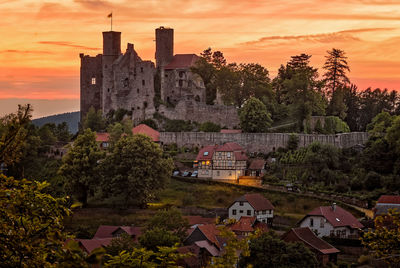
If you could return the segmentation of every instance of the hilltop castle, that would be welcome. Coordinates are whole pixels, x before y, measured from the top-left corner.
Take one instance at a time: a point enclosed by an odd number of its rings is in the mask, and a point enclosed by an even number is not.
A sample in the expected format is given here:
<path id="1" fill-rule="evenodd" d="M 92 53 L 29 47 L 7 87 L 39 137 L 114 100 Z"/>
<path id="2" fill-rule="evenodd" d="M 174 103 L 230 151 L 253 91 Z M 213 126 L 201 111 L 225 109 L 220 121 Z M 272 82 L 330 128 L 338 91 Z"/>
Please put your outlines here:
<path id="1" fill-rule="evenodd" d="M 174 54 L 174 29 L 160 27 L 155 30 L 156 43 L 155 64 L 151 61 L 142 60 L 134 49 L 134 45 L 128 42 L 126 52 L 121 54 L 121 32 L 111 31 L 103 32 L 103 53 L 94 57 L 80 53 L 81 62 L 80 81 L 81 119 L 85 116 L 91 106 L 107 115 L 111 111 L 121 108 L 130 111 L 134 123 L 151 118 L 156 113 L 168 119 L 178 119 L 195 121 L 199 123 L 209 121 L 228 127 L 239 126 L 239 121 L 236 108 L 219 104 L 211 105 L 206 105 L 206 91 L 203 81 L 200 76 L 192 72 L 190 68 L 194 66 L 199 57 L 194 54 Z"/>

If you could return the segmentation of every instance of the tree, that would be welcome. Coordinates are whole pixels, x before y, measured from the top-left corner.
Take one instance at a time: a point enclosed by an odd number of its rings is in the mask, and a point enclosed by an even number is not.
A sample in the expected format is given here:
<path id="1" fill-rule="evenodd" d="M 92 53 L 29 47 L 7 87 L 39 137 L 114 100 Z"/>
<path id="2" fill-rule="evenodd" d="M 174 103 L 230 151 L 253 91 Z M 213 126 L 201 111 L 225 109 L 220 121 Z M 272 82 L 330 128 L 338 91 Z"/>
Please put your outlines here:
<path id="1" fill-rule="evenodd" d="M 337 88 L 348 86 L 346 85 L 350 83 L 350 81 L 346 74 L 346 71 L 351 72 L 347 62 L 347 58 L 344 51 L 339 49 L 332 48 L 332 50 L 328 51 L 327 50 L 328 56 L 325 56 L 326 60 L 323 69 L 327 70 L 324 75 L 324 79 L 328 94 L 333 95 Z"/>
<path id="2" fill-rule="evenodd" d="M 124 233 L 119 236 L 111 240 L 111 242 L 106 248 L 106 253 L 112 256 L 116 256 L 117 255 L 124 250 L 129 252 L 133 250 L 137 245 L 134 241 L 131 236 L 125 233 Z"/>
<path id="3" fill-rule="evenodd" d="M 79 201 L 82 202 L 83 206 L 86 206 L 89 194 L 93 192 L 95 187 L 99 184 L 99 162 L 104 156 L 104 152 L 102 152 L 96 142 L 95 133 L 88 129 L 86 129 L 83 134 L 79 135 L 66 155 L 62 159 L 63 164 L 60 168 L 59 172 L 65 179 L 66 185 L 72 194 L 76 196 Z"/>
<path id="4" fill-rule="evenodd" d="M 249 244 L 250 254 L 246 257 L 242 258 L 240 262 L 240 267 L 245 267 L 245 265 L 253 265 L 253 267 L 300 267 L 298 268 L 307 267 L 316 267 L 318 263 L 314 254 L 303 244 L 298 242 L 294 243 L 287 243 L 281 240 L 276 234 L 271 232 L 267 233 L 262 233 L 261 235 L 250 240 Z"/>
<path id="5" fill-rule="evenodd" d="M 253 97 L 247 100 L 239 112 L 240 123 L 241 127 L 244 132 L 255 132 L 257 133 L 266 132 L 271 125 L 272 120 L 264 104 L 259 100 Z"/>
<path id="6" fill-rule="evenodd" d="M 171 232 L 164 229 L 162 228 L 156 227 L 145 231 L 139 238 L 139 243 L 148 250 L 157 251 L 158 246 L 165 246 L 170 247 L 180 242 L 180 238 Z"/>
<path id="7" fill-rule="evenodd" d="M 386 139 L 391 147 L 393 148 L 396 153 L 400 156 L 400 116 L 396 116 L 393 121 L 392 125 L 387 129 Z"/>
<path id="8" fill-rule="evenodd" d="M 155 196 L 156 191 L 163 188 L 170 177 L 173 169 L 172 159 L 168 158 L 164 158 L 161 148 L 156 144 L 146 135 L 137 134 L 130 137 L 122 137 L 116 144 L 109 155 L 105 159 L 102 164 L 103 189 L 107 189 L 106 193 L 110 196 L 117 197 L 126 205 L 134 201 L 136 205 L 143 206 Z"/>
<path id="9" fill-rule="evenodd" d="M 385 112 L 381 112 L 373 118 L 371 123 L 368 124 L 366 129 L 369 133 L 373 135 L 380 136 L 384 135 L 387 131 L 387 130 L 392 124 L 394 117 L 392 117 L 389 113 Z"/>
<path id="10" fill-rule="evenodd" d="M 220 126 L 212 122 L 207 121 L 207 122 L 202 123 L 199 128 L 199 131 L 208 132 L 220 132 L 221 128 Z"/>
<path id="11" fill-rule="evenodd" d="M 44 189 L 49 185 L 45 182 L 41 183 L 25 180 L 27 179 L 18 180 L 0 175 L 0 228 L 3 232 L 0 236 L 0 262 L 2 267 L 48 267 L 58 262 L 63 251 L 62 248 L 67 236 L 63 229 L 63 218 L 70 214 L 70 210 L 65 207 L 66 200 L 62 198 L 55 198 L 48 194 L 44 193 Z"/>
<path id="12" fill-rule="evenodd" d="M 344 97 L 345 91 L 343 88 L 336 88 L 336 89 L 332 94 L 329 104 L 327 108 L 327 114 L 330 115 L 337 116 L 342 119 L 344 120 L 346 118 L 347 114 L 346 112 L 348 109 L 344 101 Z"/>
<path id="13" fill-rule="evenodd" d="M 26 135 L 26 130 L 25 128 L 30 121 L 31 117 L 32 107 L 28 104 L 24 106 L 19 105 L 18 110 L 16 114 L 12 113 L 0 119 L 0 163 L 11 164 L 19 161 L 21 157 Z"/>
<path id="14" fill-rule="evenodd" d="M 84 130 L 88 128 L 92 130 L 92 131 L 99 132 L 104 131 L 106 127 L 106 123 L 104 118 L 103 118 L 101 110 L 95 111 L 94 107 L 90 107 L 90 108 L 85 117 L 83 120 L 82 126 Z"/>
<path id="15" fill-rule="evenodd" d="M 375 228 L 374 230 L 370 230 L 361 237 L 362 244 L 371 250 L 373 255 L 377 258 L 383 260 L 394 267 L 400 264 L 400 215 L 399 211 L 389 210 L 388 214 L 384 215 L 377 216 L 374 221 Z"/>
<path id="16" fill-rule="evenodd" d="M 176 208 L 171 208 L 167 210 L 159 210 L 150 220 L 147 225 L 148 229 L 160 228 L 171 232 L 175 235 L 179 237 L 183 241 L 187 236 L 187 231 L 189 227 L 189 223 L 187 219 L 183 218 L 182 214 L 180 210 Z"/>

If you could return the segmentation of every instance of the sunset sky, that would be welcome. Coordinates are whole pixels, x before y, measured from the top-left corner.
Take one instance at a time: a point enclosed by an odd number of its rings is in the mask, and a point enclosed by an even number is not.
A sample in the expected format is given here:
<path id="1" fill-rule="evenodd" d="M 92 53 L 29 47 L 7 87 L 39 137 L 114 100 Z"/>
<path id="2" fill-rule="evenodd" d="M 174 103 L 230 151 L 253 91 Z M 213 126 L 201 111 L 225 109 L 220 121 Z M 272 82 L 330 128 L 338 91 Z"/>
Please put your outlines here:
<path id="1" fill-rule="evenodd" d="M 110 22 L 106 15 L 113 11 L 113 29 L 122 32 L 122 51 L 125 51 L 127 42 L 133 43 L 141 58 L 154 61 L 154 29 L 160 26 L 167 26 L 175 29 L 175 53 L 199 53 L 207 47 L 222 51 L 229 62 L 253 62 L 263 64 L 269 71 L 272 79 L 280 65 L 286 63 L 292 55 L 303 53 L 312 54 L 311 64 L 320 69 L 325 59 L 326 51 L 334 47 L 346 51 L 351 71 L 349 78 L 361 89 L 376 87 L 400 90 L 400 0 L 308 0 L 254 0 L 244 1 L 222 0 L 125 0 L 111 1 L 89 0 L 41 1 L 19 0 L 0 0 L 0 16 L 2 21 L 0 25 L 0 115 L 16 110 L 11 105 L 18 102 L 30 102 L 34 104 L 34 117 L 79 110 L 79 72 L 80 64 L 79 53 L 94 55 L 101 53 L 102 39 L 101 31 L 110 30 Z"/>

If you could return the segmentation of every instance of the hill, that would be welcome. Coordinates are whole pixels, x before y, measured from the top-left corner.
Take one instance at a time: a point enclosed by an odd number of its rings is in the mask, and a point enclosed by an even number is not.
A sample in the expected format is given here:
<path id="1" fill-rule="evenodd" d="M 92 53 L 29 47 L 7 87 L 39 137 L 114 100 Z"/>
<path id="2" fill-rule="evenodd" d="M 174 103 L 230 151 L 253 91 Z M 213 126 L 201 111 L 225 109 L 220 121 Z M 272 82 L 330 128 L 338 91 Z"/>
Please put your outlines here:
<path id="1" fill-rule="evenodd" d="M 63 122 L 67 122 L 69 129 L 69 131 L 74 134 L 78 131 L 78 125 L 80 118 L 80 113 L 81 112 L 78 111 L 74 112 L 60 114 L 44 117 L 32 120 L 33 124 L 40 127 L 41 126 L 48 123 L 52 123 L 59 124 Z"/>

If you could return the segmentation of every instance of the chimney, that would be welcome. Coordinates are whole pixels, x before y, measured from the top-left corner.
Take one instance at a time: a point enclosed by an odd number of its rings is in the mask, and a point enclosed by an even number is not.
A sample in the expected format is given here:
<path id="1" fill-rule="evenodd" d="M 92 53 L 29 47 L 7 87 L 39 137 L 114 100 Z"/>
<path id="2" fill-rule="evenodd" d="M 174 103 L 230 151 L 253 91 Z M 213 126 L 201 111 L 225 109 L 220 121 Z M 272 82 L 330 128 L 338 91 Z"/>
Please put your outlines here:
<path id="1" fill-rule="evenodd" d="M 332 210 L 335 211 L 336 209 L 336 203 L 334 203 L 336 202 L 332 203 Z"/>

